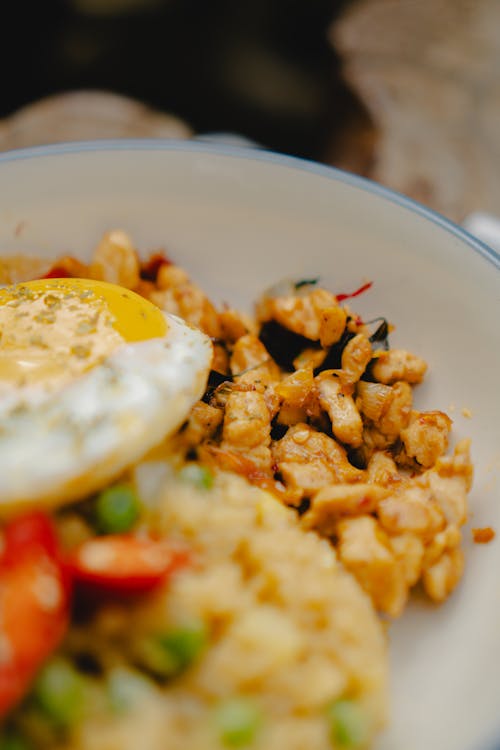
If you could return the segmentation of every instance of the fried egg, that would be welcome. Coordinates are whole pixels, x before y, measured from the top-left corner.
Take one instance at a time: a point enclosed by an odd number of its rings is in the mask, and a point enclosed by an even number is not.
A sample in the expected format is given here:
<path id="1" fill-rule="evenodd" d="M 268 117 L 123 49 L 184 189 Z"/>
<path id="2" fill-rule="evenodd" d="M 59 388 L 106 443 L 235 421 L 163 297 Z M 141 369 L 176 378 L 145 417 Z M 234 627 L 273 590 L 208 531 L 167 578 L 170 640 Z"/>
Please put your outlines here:
<path id="1" fill-rule="evenodd" d="M 0 514 L 38 505 L 53 507 L 85 497 L 104 486 L 178 429 L 204 391 L 211 363 L 212 347 L 210 339 L 175 316 L 166 314 L 142 297 L 124 288 L 103 282 L 75 279 L 49 279 L 29 282 L 0 289 Z"/>

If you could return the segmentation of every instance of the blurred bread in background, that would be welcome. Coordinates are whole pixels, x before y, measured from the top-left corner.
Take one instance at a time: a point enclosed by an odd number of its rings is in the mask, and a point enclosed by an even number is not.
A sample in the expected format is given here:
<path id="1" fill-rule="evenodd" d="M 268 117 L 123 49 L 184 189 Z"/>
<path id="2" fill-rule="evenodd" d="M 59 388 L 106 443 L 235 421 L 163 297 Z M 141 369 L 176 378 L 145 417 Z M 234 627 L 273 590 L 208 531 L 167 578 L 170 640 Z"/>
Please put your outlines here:
<path id="1" fill-rule="evenodd" d="M 348 4 L 330 30 L 330 40 L 341 58 L 344 78 L 354 93 L 358 95 L 373 121 L 376 133 L 367 125 L 354 130 L 353 150 L 366 148 L 367 137 L 373 150 L 369 176 L 430 206 L 458 222 L 477 209 L 500 214 L 500 23 L 500 1 L 492 0 L 359 0 Z"/>
<path id="2" fill-rule="evenodd" d="M 63 93 L 44 98 L 24 107 L 8 117 L 0 121 L 0 151 L 65 141 L 118 138 L 148 137 L 185 139 L 192 135 L 192 130 L 183 120 L 173 115 L 159 112 L 131 98 L 108 92 L 88 90 Z"/>

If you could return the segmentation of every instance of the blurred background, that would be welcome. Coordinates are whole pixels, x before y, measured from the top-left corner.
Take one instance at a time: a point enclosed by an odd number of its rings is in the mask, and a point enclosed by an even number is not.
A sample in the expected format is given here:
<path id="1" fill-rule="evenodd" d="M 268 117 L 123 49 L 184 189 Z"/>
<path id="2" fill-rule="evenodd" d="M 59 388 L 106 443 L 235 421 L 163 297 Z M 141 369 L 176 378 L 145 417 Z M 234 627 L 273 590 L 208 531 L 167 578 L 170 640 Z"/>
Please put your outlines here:
<path id="1" fill-rule="evenodd" d="M 500 71 L 500 2 L 496 0 L 210 0 L 19 0 L 5 3 L 2 10 L 3 43 L 0 52 L 3 75 L 0 103 L 0 150 L 56 141 L 98 137 L 151 136 L 193 137 L 217 134 L 224 139 L 245 138 L 262 147 L 319 161 L 366 175 L 412 196 L 460 222 L 469 212 L 481 209 L 500 212 L 500 160 L 498 75 Z"/>
<path id="2" fill-rule="evenodd" d="M 104 89 L 134 97 L 154 107 L 181 117 L 197 132 L 234 131 L 270 148 L 322 160 L 328 153 L 341 120 L 357 102 L 340 77 L 339 60 L 327 38 L 328 28 L 345 3 L 328 0 L 210 0 L 57 0 L 32 4 L 20 1 L 10 4 L 11 24 L 18 46 L 14 59 L 22 63 L 20 71 L 5 83 L 0 112 L 2 117 L 33 100 L 56 92 L 78 89 Z"/>

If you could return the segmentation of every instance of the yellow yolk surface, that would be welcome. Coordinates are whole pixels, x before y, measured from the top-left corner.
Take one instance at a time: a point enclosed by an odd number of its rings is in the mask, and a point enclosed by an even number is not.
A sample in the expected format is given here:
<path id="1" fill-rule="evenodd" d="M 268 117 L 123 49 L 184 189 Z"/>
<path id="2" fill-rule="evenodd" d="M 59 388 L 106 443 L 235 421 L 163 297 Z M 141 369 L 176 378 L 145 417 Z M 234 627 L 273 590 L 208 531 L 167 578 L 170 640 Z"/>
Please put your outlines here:
<path id="1" fill-rule="evenodd" d="M 62 385 L 98 364 L 122 344 L 164 337 L 167 332 L 167 321 L 159 309 L 135 293 L 121 287 L 104 282 L 79 279 L 48 279 L 27 282 L 0 290 L 0 387 L 5 388 L 28 387 L 34 383 L 50 387 Z"/>

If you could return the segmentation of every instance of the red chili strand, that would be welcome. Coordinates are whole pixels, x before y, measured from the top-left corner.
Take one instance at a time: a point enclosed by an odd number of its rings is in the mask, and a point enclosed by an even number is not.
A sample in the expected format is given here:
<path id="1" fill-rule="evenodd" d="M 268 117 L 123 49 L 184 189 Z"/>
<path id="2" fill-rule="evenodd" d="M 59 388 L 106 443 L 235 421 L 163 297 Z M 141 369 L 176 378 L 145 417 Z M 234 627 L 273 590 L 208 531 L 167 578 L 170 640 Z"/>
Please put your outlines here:
<path id="1" fill-rule="evenodd" d="M 356 297 L 360 295 L 369 289 L 373 286 L 373 282 L 371 281 L 366 283 L 353 292 L 347 294 L 341 293 L 335 295 L 338 302 L 344 301 L 344 300 Z"/>

